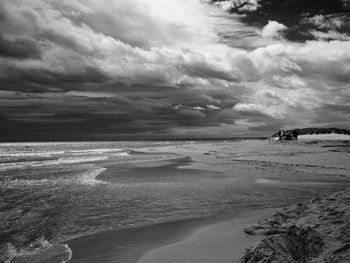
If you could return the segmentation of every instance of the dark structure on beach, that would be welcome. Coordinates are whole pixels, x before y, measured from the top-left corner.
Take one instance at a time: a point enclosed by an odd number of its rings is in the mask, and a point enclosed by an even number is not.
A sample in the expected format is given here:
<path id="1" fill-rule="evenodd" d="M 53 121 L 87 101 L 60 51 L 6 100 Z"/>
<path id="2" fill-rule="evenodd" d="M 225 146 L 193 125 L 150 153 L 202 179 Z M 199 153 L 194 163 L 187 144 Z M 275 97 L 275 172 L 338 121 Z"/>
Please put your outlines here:
<path id="1" fill-rule="evenodd" d="M 295 129 L 284 131 L 279 131 L 271 136 L 271 138 L 279 137 L 280 140 L 297 140 L 298 136 L 303 135 L 324 134 L 341 134 L 350 135 L 350 130 L 335 128 L 304 128 L 300 129 Z"/>

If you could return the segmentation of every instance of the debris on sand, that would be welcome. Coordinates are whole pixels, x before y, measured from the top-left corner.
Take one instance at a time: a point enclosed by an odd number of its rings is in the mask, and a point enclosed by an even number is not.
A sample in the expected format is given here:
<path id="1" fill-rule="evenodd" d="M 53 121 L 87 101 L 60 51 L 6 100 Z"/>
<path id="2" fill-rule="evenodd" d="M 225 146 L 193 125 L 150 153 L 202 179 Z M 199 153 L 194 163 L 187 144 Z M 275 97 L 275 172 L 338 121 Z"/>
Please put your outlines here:
<path id="1" fill-rule="evenodd" d="M 350 262 L 350 189 L 342 192 L 337 193 L 325 198 L 315 198 L 307 202 L 294 205 L 276 213 L 273 217 L 259 224 L 243 230 L 248 234 L 252 235 L 257 234 L 264 234 L 265 238 L 247 250 L 241 261 L 244 263 L 266 263 L 270 262 L 297 263 L 322 263 L 337 263 Z"/>

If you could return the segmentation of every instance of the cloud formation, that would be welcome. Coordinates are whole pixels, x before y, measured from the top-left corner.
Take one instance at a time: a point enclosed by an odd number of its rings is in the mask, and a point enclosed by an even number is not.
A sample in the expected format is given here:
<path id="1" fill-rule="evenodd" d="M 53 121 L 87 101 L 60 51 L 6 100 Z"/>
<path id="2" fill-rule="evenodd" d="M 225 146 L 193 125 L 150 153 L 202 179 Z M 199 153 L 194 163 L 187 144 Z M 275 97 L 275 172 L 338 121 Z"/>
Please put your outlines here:
<path id="1" fill-rule="evenodd" d="M 315 39 L 320 40 L 335 40 L 348 41 L 350 38 L 350 18 L 345 14 L 337 14 L 333 15 L 317 15 L 309 17 L 304 18 L 301 22 L 303 26 L 309 27 L 309 32 Z"/>
<path id="2" fill-rule="evenodd" d="M 102 1 L 92 0 L 58 1 L 50 0 L 5 0 L 0 3 L 0 117 L 5 126 L 0 135 L 7 138 L 42 138 L 67 139 L 80 138 L 82 131 L 86 132 L 84 139 L 121 138 L 128 136 L 152 137 L 184 136 L 188 135 L 209 136 L 257 135 L 290 125 L 304 126 L 309 124 L 328 125 L 336 119 L 341 126 L 347 125 L 346 119 L 350 112 L 348 107 L 340 109 L 337 105 L 348 105 L 350 98 L 349 90 L 350 72 L 350 43 L 348 38 L 328 39 L 319 35 L 316 40 L 299 43 L 280 39 L 280 33 L 287 27 L 272 20 L 264 27 L 262 36 L 256 33 L 254 37 L 258 43 L 252 50 L 251 45 L 235 47 L 235 38 L 251 40 L 250 36 L 234 32 L 223 40 L 219 33 L 232 27 L 245 27 L 236 17 L 230 18 L 214 5 L 198 0 L 106 0 Z M 309 22 L 322 27 L 327 26 L 322 17 L 314 17 Z M 329 22 L 329 28 L 340 30 L 344 25 L 335 19 Z"/>
<path id="3" fill-rule="evenodd" d="M 282 38 L 282 37 L 281 33 L 288 28 L 284 25 L 275 21 L 269 21 L 267 25 L 263 28 L 262 32 L 262 36 L 265 38 Z"/>
<path id="4" fill-rule="evenodd" d="M 215 4 L 219 6 L 225 11 L 230 12 L 234 12 L 247 13 L 255 11 L 259 8 L 259 0 L 224 0 L 222 1 L 214 1 Z"/>

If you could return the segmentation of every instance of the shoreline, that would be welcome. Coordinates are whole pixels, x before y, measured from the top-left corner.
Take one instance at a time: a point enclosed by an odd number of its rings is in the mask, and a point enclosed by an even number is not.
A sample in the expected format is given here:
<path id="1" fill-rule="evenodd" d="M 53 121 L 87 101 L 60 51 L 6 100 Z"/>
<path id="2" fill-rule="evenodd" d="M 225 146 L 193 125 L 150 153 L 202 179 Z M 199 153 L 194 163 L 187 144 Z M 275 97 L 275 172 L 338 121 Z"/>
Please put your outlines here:
<path id="1" fill-rule="evenodd" d="M 70 240 L 66 242 L 72 251 L 72 258 L 69 263 L 81 262 L 88 263 L 92 262 L 107 263 L 117 262 L 130 263 L 144 263 L 148 262 L 156 263 L 159 261 L 147 261 L 149 256 L 159 252 L 166 251 L 167 254 L 173 247 L 181 244 L 185 244 L 190 241 L 203 240 L 202 235 L 211 237 L 214 230 L 220 229 L 220 233 L 228 233 L 228 239 L 227 246 L 231 247 L 237 234 L 240 235 L 238 244 L 241 251 L 240 255 L 243 256 L 244 249 L 259 239 L 249 237 L 243 232 L 243 228 L 248 226 L 253 223 L 265 219 L 273 214 L 278 208 L 260 208 L 252 210 L 237 211 L 237 215 L 233 218 L 230 216 L 213 216 L 209 217 L 180 220 L 149 225 L 144 227 L 130 228 L 119 230 L 106 231 Z M 228 249 L 222 247 L 220 242 L 217 243 L 216 250 Z M 207 240 L 212 244 L 214 244 L 219 241 L 217 237 L 214 243 L 209 237 Z M 182 259 L 178 262 L 187 262 Z M 232 226 L 236 228 L 232 232 Z M 163 263 L 163 261 L 158 262 Z"/>
<path id="2" fill-rule="evenodd" d="M 261 209 L 257 210 L 249 209 L 236 217 L 217 220 L 209 222 L 204 219 L 194 219 L 193 223 L 187 223 L 193 220 L 183 220 L 146 226 L 135 229 L 127 229 L 120 231 L 102 232 L 67 242 L 73 251 L 72 263 L 78 262 L 91 263 L 95 262 L 108 263 L 117 261 L 124 263 L 157 263 L 186 262 L 186 258 L 190 258 L 189 263 L 203 262 L 215 253 L 207 253 L 207 249 L 201 249 L 200 254 L 196 245 L 201 244 L 204 248 L 206 242 L 210 242 L 212 250 L 216 250 L 215 260 L 221 262 L 232 262 L 233 259 L 237 260 L 244 255 L 244 250 L 250 247 L 255 242 L 261 240 L 263 236 L 247 237 L 243 229 L 273 215 L 272 211 L 264 216 L 260 215 Z M 109 181 L 113 178 L 114 170 L 118 170 L 118 183 L 125 183 L 128 177 L 122 175 L 125 174 L 138 174 L 138 171 L 148 174 L 156 181 L 160 180 L 157 171 L 162 172 L 169 167 L 176 167 L 175 171 L 183 171 L 187 169 L 198 172 L 210 171 L 211 167 L 205 160 L 210 160 L 215 163 L 224 161 L 222 154 L 208 149 L 211 144 L 188 145 L 183 148 L 167 146 L 156 151 L 152 148 L 141 150 L 152 155 L 148 157 L 162 156 L 164 158 L 143 160 L 136 162 L 131 162 L 125 165 L 113 162 L 104 162 L 101 166 L 109 169 L 99 175 L 97 179 Z M 227 236 L 230 241 L 223 245 L 213 229 Z M 239 222 L 243 214 L 251 214 Z M 216 165 L 215 172 L 224 169 Z M 129 243 L 124 243 L 123 238 L 129 239 Z M 190 162 L 182 159 L 192 157 Z M 219 154 L 221 159 L 212 159 Z M 176 259 L 181 254 L 181 260 Z M 204 252 L 205 257 L 199 255 Z M 143 181 L 139 176 L 137 180 Z M 309 162 L 306 167 L 311 167 Z M 233 223 L 237 226 L 232 228 Z M 169 155 L 166 159 L 164 155 Z M 75 243 L 80 245 L 70 245 Z M 193 251 L 189 251 L 192 246 Z M 235 253 L 239 254 L 235 258 Z M 213 262 L 213 257 L 209 262 Z M 295 163 L 304 163 L 298 161 Z"/>
<path id="3" fill-rule="evenodd" d="M 237 262 L 244 254 L 245 249 L 263 238 L 257 235 L 253 237 L 249 237 L 244 233 L 243 229 L 254 222 L 263 220 L 272 215 L 278 208 L 264 208 L 266 209 L 249 210 L 240 214 L 235 218 L 217 223 L 210 224 L 199 228 L 190 235 L 182 240 L 147 251 L 136 263 L 175 263 L 179 262 L 186 263 L 206 263 L 219 262 L 224 263 Z"/>
<path id="4" fill-rule="evenodd" d="M 138 218 L 137 224 L 130 224 L 130 228 L 105 229 L 105 233 L 93 228 L 80 232 L 81 236 L 76 238 L 48 239 L 55 246 L 59 241 L 61 246 L 68 243 L 74 257 L 68 262 L 101 263 L 119 262 L 126 263 L 147 263 L 147 258 L 159 258 L 159 263 L 163 263 L 161 251 L 167 251 L 167 256 L 183 247 L 182 257 L 190 256 L 191 261 L 202 252 L 186 252 L 194 243 L 201 244 L 203 253 L 207 253 L 204 242 L 210 242 L 212 249 L 217 251 L 215 258 L 223 262 L 234 259 L 233 248 L 240 247 L 239 254 L 243 256 L 244 249 L 250 247 L 252 243 L 241 241 L 248 238 L 242 230 L 260 220 L 259 215 L 262 207 L 284 207 L 298 202 L 302 202 L 316 196 L 326 196 L 344 189 L 349 180 L 347 174 L 349 167 L 347 161 L 348 146 L 334 143 L 328 143 L 312 145 L 272 145 L 258 141 L 228 143 L 224 142 L 217 144 L 210 143 L 175 145 L 139 148 L 136 156 L 108 156 L 108 159 L 87 164 L 105 170 L 96 176 L 95 181 L 112 182 L 108 184 L 88 184 L 78 176 L 71 181 L 84 190 L 104 190 L 111 202 L 122 193 L 127 195 L 130 188 L 136 193 L 145 188 L 150 194 L 155 190 L 162 190 L 166 195 L 168 189 L 174 192 L 173 197 L 179 196 L 183 193 L 187 194 L 185 201 L 196 197 L 194 190 L 198 190 L 202 193 L 207 193 L 207 189 L 217 193 L 222 193 L 222 189 L 227 191 L 227 199 L 222 199 L 214 200 L 219 206 L 213 206 L 210 211 L 214 211 L 218 207 L 219 213 L 206 218 L 205 209 L 202 215 L 187 214 L 185 209 L 178 221 L 163 221 L 151 215 L 152 210 L 144 210 L 147 216 Z M 101 210 L 105 213 L 115 213 L 116 217 L 112 221 L 92 211 L 106 226 L 117 225 L 118 206 L 111 205 L 109 210 Z M 221 238 L 215 236 L 216 231 L 229 236 L 223 245 Z M 248 213 L 252 216 L 244 218 L 243 223 L 238 220 Z M 203 210 L 208 207 L 208 203 L 203 203 Z M 164 208 L 172 209 L 171 203 Z M 198 262 L 206 262 L 201 257 Z M 213 252 L 205 258 L 210 258 Z M 39 249 L 35 254 L 39 256 Z M 187 262 L 182 258 L 181 262 Z"/>
<path id="5" fill-rule="evenodd" d="M 178 242 L 190 236 L 199 229 L 203 227 L 227 220 L 225 217 L 212 217 L 197 218 L 178 220 L 167 222 L 156 223 L 139 227 L 116 230 L 106 231 L 84 236 L 66 241 L 66 242 L 73 252 L 70 263 L 78 262 L 82 261 L 88 263 L 98 262 L 103 263 L 116 261 L 126 263 L 135 263 L 148 251 L 166 245 Z"/>
<path id="6" fill-rule="evenodd" d="M 350 188 L 319 198 L 313 198 L 303 202 L 277 208 L 269 208 L 243 212 L 236 218 L 200 227 L 187 237 L 179 241 L 152 249 L 146 252 L 136 263 L 210 263 L 215 262 L 226 263 L 262 263 L 270 259 L 280 262 L 294 263 L 299 262 L 329 262 L 339 263 L 350 261 L 350 246 L 348 237 L 350 236 Z"/>
<path id="7" fill-rule="evenodd" d="M 61 253 L 52 252 L 57 255 L 57 263 L 64 259 L 66 263 L 84 262 L 88 263 L 92 262 L 107 263 L 117 262 L 128 263 L 210 263 L 215 262 L 226 263 L 263 263 L 266 258 L 272 255 L 277 258 L 277 262 L 286 262 L 290 263 L 299 262 L 294 260 L 295 242 L 289 239 L 296 240 L 297 244 L 301 243 L 307 248 L 301 251 L 298 256 L 312 259 L 312 257 L 325 258 L 337 258 L 333 262 L 346 262 L 340 260 L 350 260 L 350 247 L 346 238 L 350 233 L 348 227 L 350 223 L 350 188 L 343 191 L 336 192 L 323 198 L 313 198 L 301 203 L 280 207 L 252 209 L 238 212 L 237 216 L 229 219 L 212 217 L 188 219 L 162 223 L 135 228 L 125 229 L 117 231 L 106 231 L 70 240 L 61 244 L 53 244 L 48 247 L 47 253 L 51 253 L 51 248 L 57 249 Z M 41 253 L 39 258 L 34 258 L 39 254 L 31 253 L 32 255 L 17 258 L 15 262 L 27 262 L 28 258 L 32 257 L 33 262 L 44 263 L 46 255 Z M 121 255 L 115 245 L 119 246 L 124 250 Z M 143 239 L 136 239 L 139 243 L 135 245 L 135 237 Z M 280 251 L 281 246 L 287 248 Z M 64 246 L 67 251 L 61 251 Z M 49 257 L 53 260 L 52 253 Z M 284 239 L 284 235 L 289 237 Z"/>

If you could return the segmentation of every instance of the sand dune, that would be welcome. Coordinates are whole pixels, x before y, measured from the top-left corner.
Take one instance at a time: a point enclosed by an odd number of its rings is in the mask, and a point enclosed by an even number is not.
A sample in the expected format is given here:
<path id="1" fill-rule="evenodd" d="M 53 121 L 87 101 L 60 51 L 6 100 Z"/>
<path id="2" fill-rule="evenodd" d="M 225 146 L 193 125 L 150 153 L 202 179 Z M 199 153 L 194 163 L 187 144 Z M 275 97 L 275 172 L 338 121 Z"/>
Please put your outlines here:
<path id="1" fill-rule="evenodd" d="M 329 134 L 307 134 L 298 136 L 298 140 L 350 140 L 350 135 L 344 134 L 338 134 L 333 133 Z"/>

